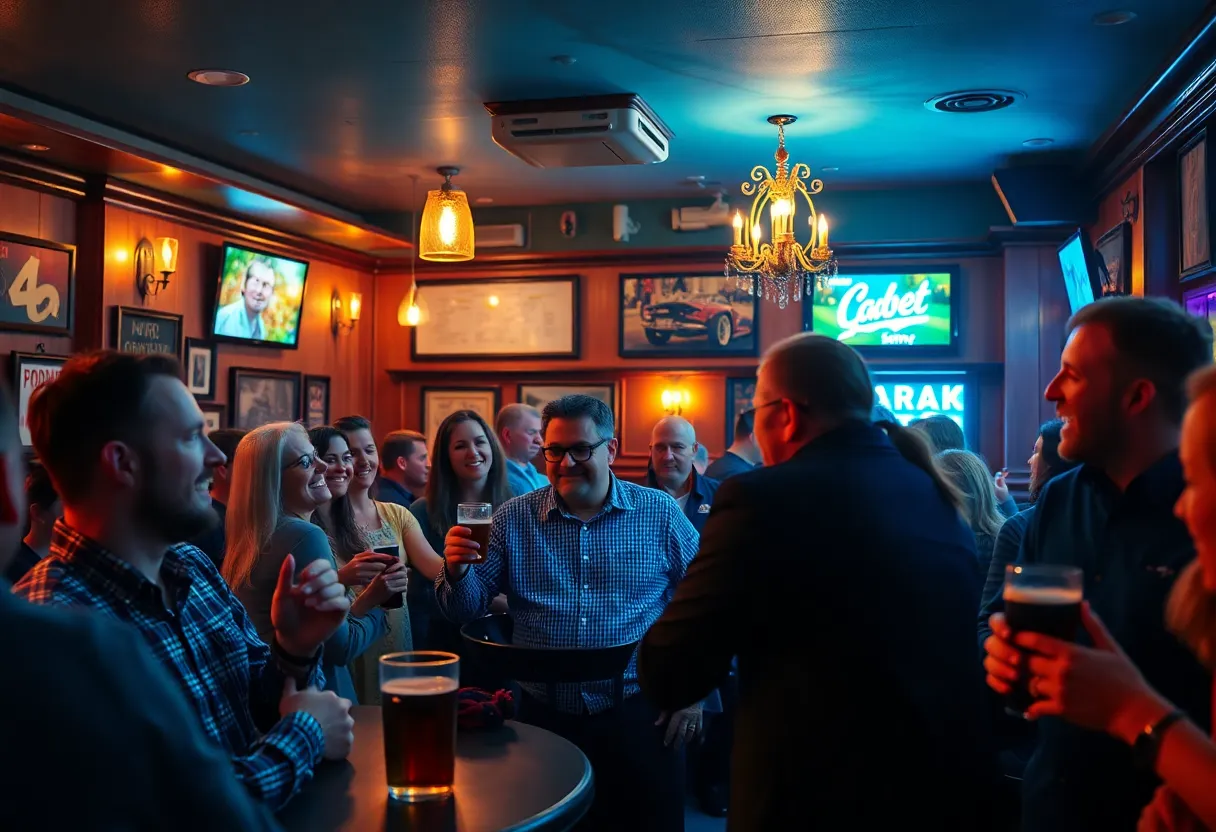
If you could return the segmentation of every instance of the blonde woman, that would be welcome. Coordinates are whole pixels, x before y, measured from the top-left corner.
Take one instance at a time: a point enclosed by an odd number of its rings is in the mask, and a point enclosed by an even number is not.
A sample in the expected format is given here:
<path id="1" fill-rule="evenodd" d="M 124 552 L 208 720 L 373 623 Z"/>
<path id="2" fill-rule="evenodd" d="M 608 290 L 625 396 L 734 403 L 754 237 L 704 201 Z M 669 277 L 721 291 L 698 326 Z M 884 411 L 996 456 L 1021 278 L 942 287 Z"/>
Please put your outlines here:
<path id="1" fill-rule="evenodd" d="M 350 453 L 352 472 L 344 497 L 346 505 L 328 513 L 326 519 L 342 529 L 340 537 L 350 542 L 337 550 L 339 563 L 345 568 L 361 551 L 359 544 L 368 549 L 393 552 L 410 569 L 414 587 L 410 594 L 431 588 L 443 565 L 443 560 L 428 542 L 413 515 L 401 505 L 374 500 L 372 496 L 380 469 L 378 451 L 369 421 L 359 416 L 348 416 L 336 421 L 334 427 L 342 440 L 319 428 L 313 430 L 314 446 L 324 443 L 327 459 L 340 450 L 343 439 Z M 412 611 L 406 603 L 403 608 L 389 611 L 389 633 L 352 667 L 357 687 L 368 704 L 380 704 L 377 659 L 384 653 L 412 649 L 416 646 L 412 631 Z"/>
<path id="2" fill-rule="evenodd" d="M 315 452 L 304 428 L 295 423 L 272 423 L 253 430 L 240 443 L 228 508 L 223 576 L 245 606 L 262 639 L 272 638 L 271 602 L 282 562 L 291 553 L 299 570 L 318 559 L 335 561 L 328 536 L 309 521 L 318 506 L 332 499 L 325 478 L 326 465 Z M 345 623 L 325 642 L 321 660 L 327 688 L 352 701 L 358 701 L 347 666 L 386 632 L 385 613 L 378 607 L 405 588 L 405 572 L 398 564 L 379 573 L 353 602 Z"/>
<path id="3" fill-rule="evenodd" d="M 950 449 L 938 453 L 935 458 L 938 467 L 947 480 L 951 482 L 964 497 L 964 519 L 976 538 L 977 564 L 981 578 L 986 577 L 993 554 L 996 538 L 1005 519 L 998 506 L 993 480 L 984 462 L 974 453 L 966 450 Z"/>
<path id="4" fill-rule="evenodd" d="M 1031 653 L 1027 666 L 1037 699 L 1028 712 L 1031 717 L 1056 716 L 1087 729 L 1104 731 L 1130 745 L 1164 782 L 1140 818 L 1139 832 L 1193 832 L 1216 828 L 1216 744 L 1187 716 L 1152 688 L 1119 647 L 1095 613 L 1083 606 L 1083 622 L 1095 646 L 1090 648 L 1022 631 L 1012 638 L 1015 644 Z M 1216 366 L 1197 372 L 1189 382 L 1190 406 L 1183 421 L 1180 454 L 1186 485 L 1174 508 L 1193 539 L 1198 557 L 1177 578 L 1167 606 L 1167 623 L 1209 671 L 1216 669 Z M 1009 673 L 1001 663 L 986 660 L 989 685 L 1002 694 L 1009 690 Z M 1001 615 L 993 616 L 993 633 L 1007 641 L 1012 636 Z"/>

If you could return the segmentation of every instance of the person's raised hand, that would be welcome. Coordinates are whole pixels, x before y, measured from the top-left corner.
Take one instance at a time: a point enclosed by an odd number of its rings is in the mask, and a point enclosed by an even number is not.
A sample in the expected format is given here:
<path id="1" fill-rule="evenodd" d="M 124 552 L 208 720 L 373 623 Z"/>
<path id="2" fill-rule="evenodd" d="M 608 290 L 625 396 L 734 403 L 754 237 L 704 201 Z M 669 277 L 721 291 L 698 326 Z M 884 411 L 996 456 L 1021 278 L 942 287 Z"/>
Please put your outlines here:
<path id="1" fill-rule="evenodd" d="M 1003 695 L 1009 694 L 1020 677 L 1020 669 L 1026 657 L 1012 643 L 1012 633 L 1006 622 L 1004 614 L 997 613 L 990 617 L 990 625 L 992 633 L 983 644 L 986 654 L 983 662 L 987 684 L 996 692 Z"/>
<path id="2" fill-rule="evenodd" d="M 327 559 L 316 560 L 300 571 L 298 582 L 294 575 L 295 561 L 290 553 L 283 561 L 271 605 L 271 620 L 279 646 L 290 655 L 301 657 L 312 656 L 328 637 L 341 626 L 350 608 L 350 602 L 333 566 Z"/>
<path id="3" fill-rule="evenodd" d="M 994 475 L 994 487 L 996 500 L 999 506 L 1010 498 L 1010 492 L 1007 483 L 1008 469 L 1002 468 Z"/>
<path id="4" fill-rule="evenodd" d="M 398 561 L 392 555 L 366 551 L 353 556 L 345 565 L 338 569 L 339 581 L 347 587 L 361 587 L 367 585 L 393 563 Z"/>
<path id="5" fill-rule="evenodd" d="M 457 525 L 450 528 L 445 538 L 443 552 L 448 575 L 455 579 L 463 577 L 468 568 L 468 564 L 478 562 L 485 553 L 480 553 L 480 545 L 471 539 L 473 533 L 469 528 Z"/>

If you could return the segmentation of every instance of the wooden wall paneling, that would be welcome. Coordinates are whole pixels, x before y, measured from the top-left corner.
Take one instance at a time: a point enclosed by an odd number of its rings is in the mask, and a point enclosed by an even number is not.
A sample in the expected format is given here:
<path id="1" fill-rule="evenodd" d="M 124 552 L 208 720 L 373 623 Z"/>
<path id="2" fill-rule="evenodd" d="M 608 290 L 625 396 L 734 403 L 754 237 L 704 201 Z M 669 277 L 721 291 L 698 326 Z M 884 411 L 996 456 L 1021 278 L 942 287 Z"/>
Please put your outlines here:
<path id="1" fill-rule="evenodd" d="M 1132 257 L 1130 266 L 1131 290 L 1133 294 L 1141 295 L 1145 294 L 1145 206 L 1143 170 L 1138 168 L 1128 179 L 1121 183 L 1104 197 L 1099 203 L 1097 220 L 1089 229 L 1091 243 L 1095 244 L 1100 237 L 1123 220 L 1123 199 L 1129 192 L 1139 198 L 1140 212 L 1139 219 L 1131 224 L 1131 247 Z"/>
<path id="2" fill-rule="evenodd" d="M 1180 300 L 1186 285 L 1179 282 L 1179 211 L 1177 158 L 1173 153 L 1165 153 L 1142 168 L 1142 189 L 1140 231 L 1142 244 L 1145 294 L 1172 298 Z"/>

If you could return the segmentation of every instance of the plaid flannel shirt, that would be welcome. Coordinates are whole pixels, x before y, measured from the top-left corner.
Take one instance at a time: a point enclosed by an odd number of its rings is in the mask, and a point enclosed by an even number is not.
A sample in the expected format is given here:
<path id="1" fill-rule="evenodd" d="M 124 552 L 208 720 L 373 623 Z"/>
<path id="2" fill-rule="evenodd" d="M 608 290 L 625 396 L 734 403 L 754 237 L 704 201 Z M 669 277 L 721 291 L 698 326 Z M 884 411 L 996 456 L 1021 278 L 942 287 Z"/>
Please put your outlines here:
<path id="1" fill-rule="evenodd" d="M 245 610 L 206 555 L 190 544 L 176 544 L 167 550 L 161 570 L 165 593 L 130 565 L 61 521 L 55 525 L 50 554 L 15 586 L 13 592 L 34 604 L 89 608 L 135 627 L 178 682 L 198 715 L 204 732 L 231 755 L 235 775 L 251 794 L 274 810 L 281 808 L 312 775 L 325 747 L 321 725 L 309 714 L 296 712 L 279 719 L 278 706 L 287 673 L 320 689 L 325 682 L 317 661 L 306 667 L 296 665 L 279 651 L 273 651 L 260 639 Z M 165 594 L 172 600 L 166 609 Z"/>

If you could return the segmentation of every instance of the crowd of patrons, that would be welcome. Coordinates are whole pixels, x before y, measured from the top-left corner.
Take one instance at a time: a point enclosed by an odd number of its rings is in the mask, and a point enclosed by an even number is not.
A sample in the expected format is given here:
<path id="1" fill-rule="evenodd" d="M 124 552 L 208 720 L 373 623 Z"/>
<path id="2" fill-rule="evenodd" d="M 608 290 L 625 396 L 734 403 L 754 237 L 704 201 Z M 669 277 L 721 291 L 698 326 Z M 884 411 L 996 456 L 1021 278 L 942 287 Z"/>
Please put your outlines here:
<path id="1" fill-rule="evenodd" d="M 28 424 L 38 462 L 25 471 L 11 403 L 0 400 L 0 562 L 14 589 L 0 599 L 0 655 L 18 674 L 1 695 L 0 738 L 21 762 L 0 803 L 0 828 L 275 829 L 274 816 L 327 760 L 344 760 L 353 742 L 352 704 L 379 704 L 378 657 L 418 648 L 463 653 L 459 626 L 487 614 L 510 614 L 517 644 L 575 649 L 641 641 L 625 672 L 624 702 L 614 705 L 610 681 L 515 688 L 520 718 L 568 737 L 592 760 L 597 796 L 580 829 L 683 830 L 687 772 L 704 812 L 728 816 L 731 830 L 929 826 L 943 830 L 1201 829 L 1216 824 L 1216 749 L 1208 738 L 1216 632 L 1216 388 L 1210 328 L 1169 302 L 1120 297 L 1092 304 L 1072 318 L 1059 372 L 1045 391 L 1059 418 L 1042 425 L 1029 459 L 1029 501 L 1020 507 L 948 417 L 927 417 L 906 428 L 877 406 L 865 361 L 842 343 L 806 333 L 776 344 L 760 363 L 753 408 L 739 416 L 731 445 L 711 464 L 691 422 L 673 415 L 654 424 L 645 483 L 618 480 L 611 467 L 619 448 L 611 408 L 587 395 L 503 408 L 492 426 L 473 410 L 451 413 L 432 436 L 393 430 L 377 445 L 371 423 L 356 415 L 310 430 L 291 422 L 204 433 L 202 416 L 172 359 L 105 352 L 77 356 L 30 400 Z M 1080 565 L 1085 577 L 1084 629 L 1073 643 L 1010 630 L 1002 615 L 1004 568 L 1011 563 Z M 490 502 L 495 513 L 486 553 L 455 519 L 461 502 Z M 1005 715 L 1001 696 L 1026 679 L 1035 700 L 1026 720 Z M 463 685 L 508 685 L 467 660 Z"/>

